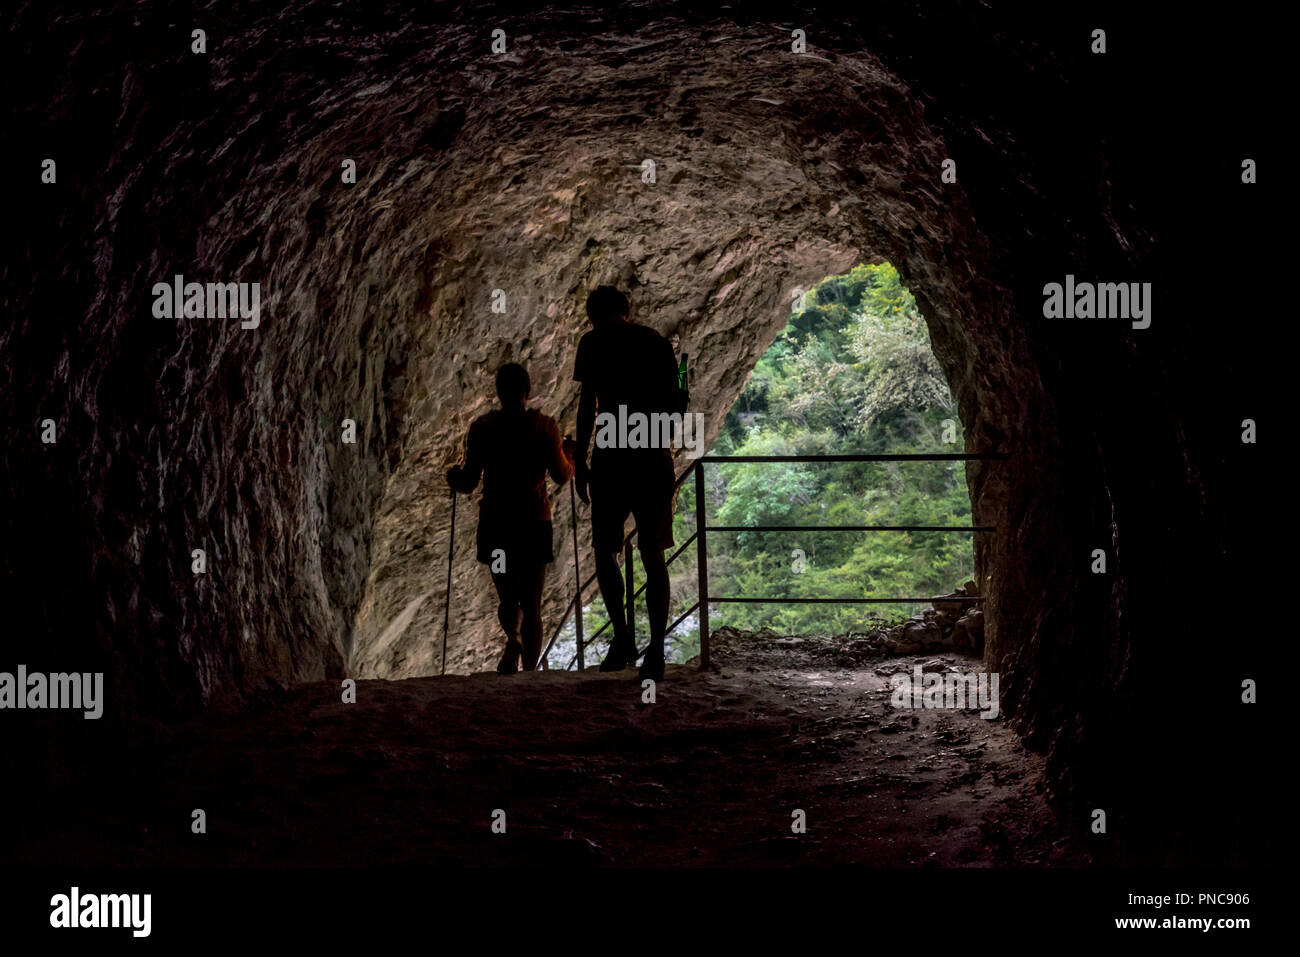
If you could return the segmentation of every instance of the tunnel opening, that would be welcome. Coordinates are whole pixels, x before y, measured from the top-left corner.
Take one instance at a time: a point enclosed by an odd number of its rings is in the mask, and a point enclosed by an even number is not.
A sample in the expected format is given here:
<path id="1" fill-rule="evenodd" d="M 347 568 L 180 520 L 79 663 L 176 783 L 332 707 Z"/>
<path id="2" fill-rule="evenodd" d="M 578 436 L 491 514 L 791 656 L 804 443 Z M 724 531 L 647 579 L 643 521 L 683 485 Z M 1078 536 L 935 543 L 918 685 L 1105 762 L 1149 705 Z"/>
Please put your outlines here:
<path id="1" fill-rule="evenodd" d="M 571 431 L 576 405 L 572 352 L 586 324 L 581 301 L 588 288 L 605 281 L 629 290 L 635 319 L 675 339 L 694 359 L 693 400 L 709 412 L 709 443 L 761 353 L 785 327 L 793 289 L 848 270 L 879 249 L 930 292 L 922 310 L 942 327 L 934 345 L 947 376 L 959 379 L 958 404 L 977 408 L 971 336 L 957 316 L 978 311 L 965 284 L 974 264 L 957 273 L 938 270 L 936 261 L 981 258 L 974 234 L 953 225 L 964 203 L 959 189 L 922 216 L 903 167 L 921 160 L 941 164 L 942 142 L 926 129 L 919 105 L 871 59 L 835 61 L 842 101 L 832 108 L 815 73 L 783 74 L 774 85 L 769 56 L 746 41 L 718 37 L 704 69 L 685 52 L 662 47 L 629 57 L 596 78 L 602 100 L 622 101 L 641 76 L 657 75 L 671 63 L 675 90 L 647 125 L 609 134 L 586 103 L 546 106 L 574 124 L 566 153 L 558 156 L 542 136 L 528 131 L 477 178 L 470 167 L 458 171 L 457 205 L 443 214 L 470 233 L 427 248 L 420 303 L 429 323 L 449 330 L 443 354 L 428 357 L 435 371 L 412 376 L 410 414 L 403 423 L 402 454 L 375 513 L 368 573 L 349 638 L 349 666 L 361 677 L 399 677 L 441 671 L 437 646 L 443 612 L 429 583 L 450 529 L 450 511 L 433 476 L 452 463 L 470 421 L 491 405 L 490 374 L 505 361 L 520 361 L 534 371 L 535 393 L 550 397 L 549 412 Z M 488 667 L 497 657 L 493 598 L 484 592 L 469 552 L 472 524 L 454 545 L 453 610 L 446 670 L 459 673 Z M 568 562 L 556 562 L 548 584 L 546 609 L 552 618 L 565 606 L 576 584 Z M 560 496 L 555 514 L 556 537 L 569 523 L 569 504 Z M 500 229 L 514 208 L 528 210 L 518 230 Z M 712 78 L 721 66 L 736 71 L 724 89 Z M 470 127 L 453 149 L 477 150 Z M 580 548 L 589 544 L 584 522 L 579 525 Z M 518 92 L 527 106 L 535 100 L 531 90 Z M 694 135 L 706 116 L 708 135 Z"/>
<path id="2" fill-rule="evenodd" d="M 712 596 L 737 596 L 753 603 L 710 604 L 710 627 L 752 632 L 765 628 L 786 635 L 876 635 L 930 609 L 930 601 L 877 601 L 889 596 L 940 596 L 975 579 L 972 532 L 917 531 L 917 527 L 970 526 L 971 511 L 963 461 L 720 463 L 704 482 L 709 520 L 722 525 L 788 525 L 909 526 L 899 532 L 802 531 L 736 532 L 711 536 L 708 577 Z M 880 262 L 822 279 L 809 290 L 793 289 L 790 319 L 759 359 L 722 423 L 707 456 L 893 454 L 951 453 L 965 448 L 955 401 L 931 350 L 928 331 L 912 297 L 890 264 Z M 694 482 L 679 480 L 670 563 L 669 661 L 687 663 L 700 655 L 698 558 L 691 544 L 696 522 Z M 607 653 L 611 633 L 605 604 L 588 590 L 583 608 L 584 660 L 589 663 Z M 552 667 L 577 667 L 577 625 L 570 607 L 548 655 Z M 634 634 L 649 635 L 643 575 L 632 539 L 621 560 L 632 559 Z M 573 545 L 563 529 L 556 547 L 557 560 L 567 562 Z M 797 604 L 798 597 L 842 599 L 842 604 Z M 683 478 L 693 456 L 685 455 L 676 466 Z M 860 597 L 879 603 L 852 604 Z"/>

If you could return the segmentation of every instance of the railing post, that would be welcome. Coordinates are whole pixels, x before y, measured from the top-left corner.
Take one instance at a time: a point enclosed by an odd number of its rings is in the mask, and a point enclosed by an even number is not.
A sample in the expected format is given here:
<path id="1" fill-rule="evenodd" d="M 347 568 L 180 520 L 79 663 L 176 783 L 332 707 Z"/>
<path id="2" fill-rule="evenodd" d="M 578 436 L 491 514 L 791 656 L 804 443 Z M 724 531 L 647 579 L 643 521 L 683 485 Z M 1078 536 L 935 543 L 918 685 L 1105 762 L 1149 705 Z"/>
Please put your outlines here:
<path id="1" fill-rule="evenodd" d="M 696 530 L 700 636 L 700 670 L 708 669 L 709 664 L 709 628 L 708 605 L 708 586 L 704 478 L 704 465 L 702 461 L 697 461 L 695 466 Z"/>
<path id="2" fill-rule="evenodd" d="M 577 500 L 575 490 L 575 482 L 570 481 L 571 505 L 571 519 L 574 553 L 575 582 L 576 594 L 574 603 L 576 646 L 578 670 L 582 671 L 585 666 L 583 636 L 583 624 L 581 596 L 583 583 L 580 575 L 577 525 Z"/>
<path id="3" fill-rule="evenodd" d="M 624 555 L 626 590 L 627 597 L 626 606 L 626 612 L 628 624 L 628 633 L 634 647 L 636 643 L 635 634 L 635 597 L 633 565 L 633 550 L 630 536 L 625 542 Z"/>

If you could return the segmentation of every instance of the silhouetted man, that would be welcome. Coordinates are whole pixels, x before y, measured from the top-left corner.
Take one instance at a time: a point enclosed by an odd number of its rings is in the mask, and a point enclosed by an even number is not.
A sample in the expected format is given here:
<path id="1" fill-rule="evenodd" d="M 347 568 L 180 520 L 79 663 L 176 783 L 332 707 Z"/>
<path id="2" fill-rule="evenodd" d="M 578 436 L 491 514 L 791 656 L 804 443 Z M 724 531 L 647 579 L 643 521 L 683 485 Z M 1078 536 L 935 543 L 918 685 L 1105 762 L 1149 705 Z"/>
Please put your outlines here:
<path id="1" fill-rule="evenodd" d="M 573 376 L 582 386 L 579 409 L 576 469 L 578 495 L 591 503 L 593 542 L 599 586 L 615 632 L 601 671 L 615 671 L 636 663 L 637 652 L 623 604 L 623 586 L 617 563 L 628 513 L 635 518 L 639 548 L 646 574 L 645 591 L 651 638 L 640 674 L 642 678 L 663 679 L 664 644 L 669 602 L 669 578 L 663 552 L 673 544 L 672 524 L 675 478 L 671 447 L 629 447 L 637 442 L 611 441 L 611 429 L 596 430 L 596 443 L 589 468 L 586 460 L 598 413 L 625 422 L 629 415 L 680 412 L 673 346 L 653 329 L 629 321 L 629 299 L 612 286 L 600 286 L 589 294 L 585 308 L 594 328 L 580 339 Z"/>
<path id="2" fill-rule="evenodd" d="M 498 369 L 495 386 L 502 407 L 477 418 L 469 429 L 465 465 L 451 468 L 446 477 L 453 489 L 468 494 L 475 488 L 482 473 L 483 485 L 477 534 L 477 560 L 489 566 L 499 598 L 498 617 L 506 636 L 506 647 L 497 669 L 500 674 L 516 673 L 522 658 L 523 670 L 534 670 L 542 649 L 541 600 L 547 564 L 553 561 L 551 511 L 546 486 L 546 472 L 561 486 L 573 476 L 573 441 L 562 443 L 555 419 L 524 405 L 531 392 L 528 374 L 522 366 L 511 362 Z"/>

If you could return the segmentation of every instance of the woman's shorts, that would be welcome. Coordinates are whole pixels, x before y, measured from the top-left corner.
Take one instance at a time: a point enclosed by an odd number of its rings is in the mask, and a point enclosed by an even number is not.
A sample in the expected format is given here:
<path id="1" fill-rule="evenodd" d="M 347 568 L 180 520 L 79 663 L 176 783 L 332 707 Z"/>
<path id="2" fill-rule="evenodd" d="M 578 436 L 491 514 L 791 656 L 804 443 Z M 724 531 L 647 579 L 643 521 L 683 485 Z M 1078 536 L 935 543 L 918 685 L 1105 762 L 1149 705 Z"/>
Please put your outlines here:
<path id="1" fill-rule="evenodd" d="M 520 521 L 508 521 L 480 514 L 476 539 L 478 562 L 490 565 L 504 556 L 507 575 L 512 561 L 528 564 L 546 564 L 554 561 L 553 546 L 553 529 L 551 521 L 531 519 Z"/>

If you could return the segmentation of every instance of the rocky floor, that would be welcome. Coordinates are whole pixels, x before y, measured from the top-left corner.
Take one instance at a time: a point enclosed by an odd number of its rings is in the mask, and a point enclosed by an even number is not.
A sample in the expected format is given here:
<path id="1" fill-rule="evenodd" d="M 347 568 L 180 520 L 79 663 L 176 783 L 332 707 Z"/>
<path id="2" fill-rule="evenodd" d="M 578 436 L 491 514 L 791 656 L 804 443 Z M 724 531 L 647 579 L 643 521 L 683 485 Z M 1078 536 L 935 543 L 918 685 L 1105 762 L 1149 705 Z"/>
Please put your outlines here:
<path id="1" fill-rule="evenodd" d="M 1082 863 L 1061 839 L 1041 791 L 1042 764 L 1000 720 L 985 721 L 974 711 L 897 710 L 890 704 L 889 674 L 922 663 L 929 669 L 980 670 L 980 660 L 955 656 L 885 657 L 858 642 L 720 633 L 715 640 L 715 672 L 671 665 L 654 704 L 644 704 L 634 672 L 487 674 L 358 683 L 356 704 L 345 704 L 333 683 L 303 687 L 247 713 L 176 727 L 77 774 L 48 808 L 60 825 L 33 824 L 18 840 L 23 853 L 48 864 L 224 866 L 499 865 L 798 865 L 937 866 L 1066 865 Z M 191 833 L 192 811 L 205 811 L 207 833 Z M 791 833 L 796 809 L 806 815 L 806 834 Z M 497 810 L 504 811 L 505 834 L 490 828 Z"/>

